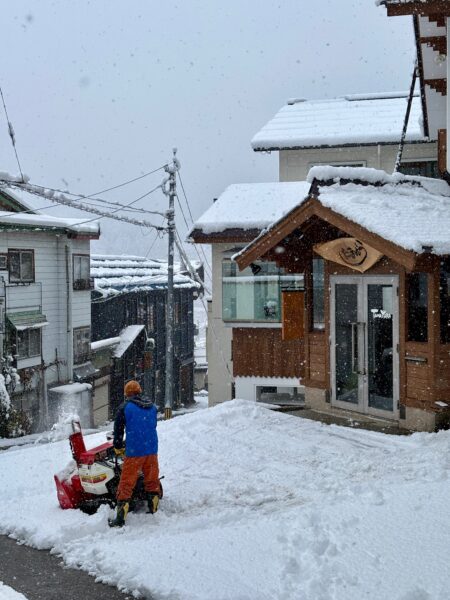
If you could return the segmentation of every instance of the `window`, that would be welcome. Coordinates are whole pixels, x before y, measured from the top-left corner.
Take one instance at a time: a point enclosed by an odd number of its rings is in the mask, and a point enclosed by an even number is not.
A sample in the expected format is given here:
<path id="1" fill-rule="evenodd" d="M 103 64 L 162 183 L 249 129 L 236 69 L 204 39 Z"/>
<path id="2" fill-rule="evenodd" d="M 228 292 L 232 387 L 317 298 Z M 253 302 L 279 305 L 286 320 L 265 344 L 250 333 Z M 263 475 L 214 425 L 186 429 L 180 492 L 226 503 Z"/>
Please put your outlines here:
<path id="1" fill-rule="evenodd" d="M 408 333 L 407 337 L 408 341 L 422 342 L 426 342 L 428 338 L 428 277 L 426 273 L 412 273 L 407 276 L 408 312 L 407 318 L 408 326 Z"/>
<path id="2" fill-rule="evenodd" d="M 11 283 L 29 283 L 34 282 L 34 250 L 8 250 L 9 274 L 9 279 Z"/>
<path id="3" fill-rule="evenodd" d="M 446 344 L 450 343 L 450 258 L 446 258 L 441 261 L 440 276 L 440 333 L 441 343 Z"/>
<path id="4" fill-rule="evenodd" d="M 73 360 L 74 364 L 79 364 L 88 361 L 90 354 L 90 327 L 81 327 L 73 330 Z"/>
<path id="5" fill-rule="evenodd" d="M 90 276 L 90 259 L 89 255 L 85 255 L 73 254 L 73 290 L 88 290 L 92 289 L 91 281 Z"/>
<path id="6" fill-rule="evenodd" d="M 6 271 L 8 267 L 7 268 L 8 262 L 8 255 L 6 254 L 0 254 L 0 271 Z"/>
<path id="7" fill-rule="evenodd" d="M 281 322 L 281 289 L 299 287 L 303 285 L 303 275 L 285 274 L 283 270 L 277 267 L 276 263 L 268 262 L 258 262 L 240 272 L 236 264 L 230 260 L 224 260 L 222 264 L 222 317 L 224 321 Z"/>
<path id="8" fill-rule="evenodd" d="M 19 359 L 25 359 L 41 355 L 41 328 L 35 329 L 26 329 L 21 331 L 17 331 L 17 354 Z"/>
<path id="9" fill-rule="evenodd" d="M 409 175 L 422 176 L 426 177 L 435 178 L 440 178 L 440 174 L 438 168 L 438 164 L 436 160 L 425 160 L 423 161 L 405 162 L 401 164 L 399 169 L 402 174 Z"/>
<path id="10" fill-rule="evenodd" d="M 321 258 L 313 258 L 312 263 L 312 319 L 313 329 L 323 330 L 325 326 L 324 299 L 324 260 Z"/>

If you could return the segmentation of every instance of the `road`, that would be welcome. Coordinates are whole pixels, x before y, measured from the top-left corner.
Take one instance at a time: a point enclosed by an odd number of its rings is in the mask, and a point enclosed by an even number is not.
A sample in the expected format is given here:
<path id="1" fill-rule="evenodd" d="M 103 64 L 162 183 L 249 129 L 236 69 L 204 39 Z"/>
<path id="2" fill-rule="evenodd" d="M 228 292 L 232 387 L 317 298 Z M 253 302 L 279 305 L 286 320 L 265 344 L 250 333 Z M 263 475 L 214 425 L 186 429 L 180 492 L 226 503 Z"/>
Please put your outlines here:
<path id="1" fill-rule="evenodd" d="M 60 558 L 50 554 L 48 551 L 38 550 L 20 544 L 6 536 L 0 535 L 0 581 L 26 596 L 27 600 L 134 600 L 130 594 L 123 594 L 114 587 L 95 582 L 94 578 L 79 570 L 65 568 Z M 148 596 L 146 600 L 152 600 Z"/>

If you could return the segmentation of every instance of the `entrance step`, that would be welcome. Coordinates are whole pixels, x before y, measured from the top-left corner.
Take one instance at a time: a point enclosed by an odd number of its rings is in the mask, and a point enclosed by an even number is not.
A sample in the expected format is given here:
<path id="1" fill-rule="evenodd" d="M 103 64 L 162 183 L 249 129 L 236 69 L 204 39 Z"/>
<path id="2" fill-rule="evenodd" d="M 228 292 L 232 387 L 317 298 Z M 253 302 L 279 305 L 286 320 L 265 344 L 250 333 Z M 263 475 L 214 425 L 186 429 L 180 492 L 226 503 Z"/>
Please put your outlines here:
<path id="1" fill-rule="evenodd" d="M 392 435 L 409 435 L 413 432 L 399 427 L 397 422 L 382 419 L 343 410 L 330 408 L 330 412 L 322 412 L 306 407 L 304 409 L 298 410 L 282 410 L 289 414 L 303 418 L 318 421 L 327 424 L 334 424 L 342 426 L 380 432 Z"/>

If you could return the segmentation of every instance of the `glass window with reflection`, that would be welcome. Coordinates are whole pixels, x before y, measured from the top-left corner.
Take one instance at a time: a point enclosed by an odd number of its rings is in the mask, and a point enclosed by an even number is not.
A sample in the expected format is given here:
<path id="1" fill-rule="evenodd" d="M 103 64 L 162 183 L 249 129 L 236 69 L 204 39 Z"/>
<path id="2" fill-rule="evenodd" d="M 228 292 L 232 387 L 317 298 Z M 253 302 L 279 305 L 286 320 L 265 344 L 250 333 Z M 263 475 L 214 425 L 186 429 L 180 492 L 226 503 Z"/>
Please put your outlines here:
<path id="1" fill-rule="evenodd" d="M 407 337 L 408 341 L 421 342 L 427 342 L 428 338 L 428 277 L 426 273 L 412 273 L 407 275 L 407 288 L 408 306 L 407 315 L 408 333 Z"/>
<path id="2" fill-rule="evenodd" d="M 312 263 L 312 319 L 313 329 L 321 330 L 325 329 L 324 295 L 324 260 L 321 258 L 313 258 Z"/>
<path id="3" fill-rule="evenodd" d="M 281 290 L 303 287 L 303 275 L 287 274 L 274 263 L 270 262 L 258 262 L 240 272 L 236 263 L 227 259 L 222 262 L 222 317 L 224 321 L 242 321 L 281 322 Z"/>
<path id="4" fill-rule="evenodd" d="M 442 344 L 450 344 L 450 257 L 446 257 L 441 261 L 440 270 L 440 338 Z"/>

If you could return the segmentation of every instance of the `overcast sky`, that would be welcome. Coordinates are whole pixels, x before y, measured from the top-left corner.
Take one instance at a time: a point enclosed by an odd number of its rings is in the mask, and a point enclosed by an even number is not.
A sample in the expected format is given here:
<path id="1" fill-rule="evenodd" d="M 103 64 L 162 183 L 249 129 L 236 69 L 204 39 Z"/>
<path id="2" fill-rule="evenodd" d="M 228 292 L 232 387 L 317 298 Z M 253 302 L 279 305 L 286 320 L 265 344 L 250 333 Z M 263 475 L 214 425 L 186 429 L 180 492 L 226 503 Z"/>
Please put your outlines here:
<path id="1" fill-rule="evenodd" d="M 329 98 L 343 94 L 408 90 L 415 56 L 411 17 L 387 18 L 385 8 L 375 6 L 375 0 L 285 0 L 169 1 L 134 0 L 16 1 L 2 4 L 2 51 L 0 59 L 0 80 L 17 137 L 17 146 L 22 166 L 34 183 L 90 194 L 156 168 L 170 158 L 173 145 L 178 147 L 182 178 L 196 219 L 229 184 L 239 182 L 273 181 L 277 179 L 277 154 L 265 155 L 251 151 L 250 139 L 290 97 Z M 94 244 L 93 251 L 145 254 L 151 249 L 152 257 L 164 256 L 166 243 L 155 241 L 152 232 L 102 219 L 102 240 Z M 160 183 L 161 172 L 107 197 L 128 203 Z M 18 172 L 6 129 L 4 115 L 0 112 L 0 170 Z M 137 206 L 162 209 L 167 201 L 159 191 L 142 201 Z M 49 209 L 48 214 L 64 214 L 65 209 Z M 181 219 L 178 226 L 182 235 L 187 231 Z"/>

